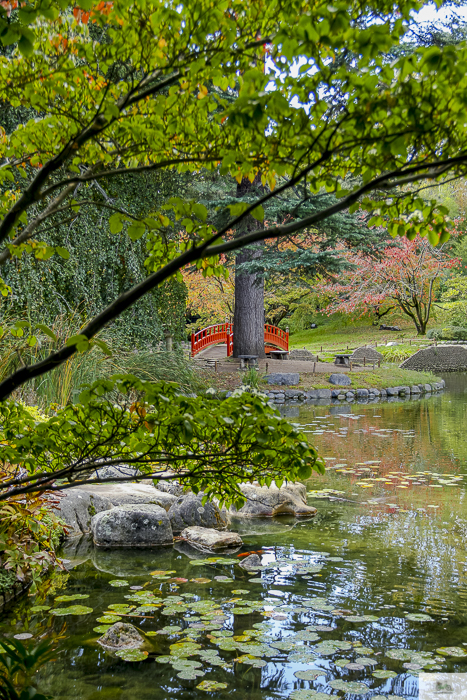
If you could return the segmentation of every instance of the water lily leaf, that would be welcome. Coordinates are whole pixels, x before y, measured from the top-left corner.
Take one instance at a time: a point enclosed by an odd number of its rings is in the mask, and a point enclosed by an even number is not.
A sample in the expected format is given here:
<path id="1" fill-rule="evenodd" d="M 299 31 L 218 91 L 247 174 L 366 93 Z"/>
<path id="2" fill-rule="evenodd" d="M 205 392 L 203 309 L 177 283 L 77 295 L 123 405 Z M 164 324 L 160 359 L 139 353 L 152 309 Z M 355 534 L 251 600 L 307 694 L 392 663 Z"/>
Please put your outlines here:
<path id="1" fill-rule="evenodd" d="M 371 648 L 358 645 L 355 645 L 355 648 L 356 652 L 362 655 L 369 655 L 374 653 L 374 650 Z"/>
<path id="2" fill-rule="evenodd" d="M 396 672 L 388 670 L 377 670 L 372 673 L 373 677 L 380 679 L 387 679 L 396 677 L 398 675 Z"/>
<path id="3" fill-rule="evenodd" d="M 116 652 L 116 656 L 117 656 L 123 660 L 129 662 L 138 662 L 146 660 L 148 657 L 148 651 L 143 651 L 136 649 L 123 649 Z"/>
<path id="4" fill-rule="evenodd" d="M 100 635 L 102 635 L 106 633 L 109 628 L 110 630 L 111 625 L 104 625 L 106 624 L 97 626 L 94 628 L 93 629 L 94 632 Z"/>
<path id="5" fill-rule="evenodd" d="M 254 582 L 252 583 L 263 583 L 263 579 L 260 577 L 249 578 L 248 583 Z"/>
<path id="6" fill-rule="evenodd" d="M 249 590 L 245 589 L 235 589 L 231 591 L 233 592 L 232 593 L 236 595 L 241 595 L 250 593 L 249 592 Z"/>
<path id="7" fill-rule="evenodd" d="M 130 612 L 135 609 L 135 605 L 122 604 L 118 603 L 116 604 L 112 604 L 108 606 L 108 609 L 117 613 L 126 613 Z"/>
<path id="8" fill-rule="evenodd" d="M 171 664 L 174 669 L 179 671 L 183 670 L 196 669 L 202 668 L 202 664 L 201 662 L 188 659 L 174 659 Z"/>
<path id="9" fill-rule="evenodd" d="M 211 579 L 210 579 L 202 577 L 198 578 L 194 578 L 190 579 L 190 582 L 193 582 L 202 584 L 211 582 Z"/>
<path id="10" fill-rule="evenodd" d="M 328 693 L 319 692 L 312 689 L 299 689 L 293 691 L 289 696 L 290 700 L 329 700 L 330 697 Z"/>
<path id="11" fill-rule="evenodd" d="M 273 648 L 278 649 L 284 651 L 290 651 L 298 646 L 294 641 L 282 640 L 284 641 L 271 642 L 270 645 Z"/>
<path id="12" fill-rule="evenodd" d="M 331 687 L 337 690 L 341 690 L 347 693 L 361 694 L 365 694 L 371 692 L 371 690 L 368 686 L 361 682 L 351 681 L 345 681 L 340 679 L 337 679 L 329 682 L 329 684 Z"/>
<path id="13" fill-rule="evenodd" d="M 104 624 L 112 624 L 118 622 L 122 619 L 120 616 L 114 615 L 105 615 L 97 619 L 97 622 Z"/>
<path id="14" fill-rule="evenodd" d="M 93 609 L 85 606 L 79 605 L 71 606 L 64 608 L 59 608 L 50 610 L 50 614 L 58 616 L 71 615 L 82 615 L 92 613 Z"/>
<path id="15" fill-rule="evenodd" d="M 418 664 L 409 662 L 407 662 L 403 664 L 403 668 L 404 668 L 411 671 L 414 670 L 419 670 L 423 669 L 423 665 Z"/>
<path id="16" fill-rule="evenodd" d="M 388 649 L 385 653 L 389 658 L 397 660 L 405 661 L 409 661 L 412 657 L 415 652 L 405 649 Z"/>
<path id="17" fill-rule="evenodd" d="M 51 610 L 50 609 L 51 606 L 42 605 L 38 605 L 30 608 L 30 612 L 35 613 L 45 611 Z"/>
<path id="18" fill-rule="evenodd" d="M 56 598 L 54 602 L 57 603 L 65 602 L 69 602 L 80 599 L 85 599 L 89 598 L 89 594 L 74 594 L 72 595 L 62 595 Z"/>
<path id="19" fill-rule="evenodd" d="M 122 580 L 114 580 L 107 582 L 113 587 L 125 587 L 129 586 L 129 582 L 125 580 L 121 579 Z"/>
<path id="20" fill-rule="evenodd" d="M 216 576 L 215 575 L 214 580 L 221 582 L 225 582 L 225 583 L 234 581 L 234 579 L 227 576 Z"/>
<path id="21" fill-rule="evenodd" d="M 310 631 L 302 630 L 296 634 L 294 638 L 297 640 L 304 641 L 308 641 L 312 642 L 320 640 L 320 636 L 314 632 Z"/>
<path id="22" fill-rule="evenodd" d="M 290 654 L 288 658 L 290 662 L 295 663 L 312 663 L 316 661 L 316 654 L 315 654 L 305 649 L 307 647 L 303 647 L 304 651 L 295 651 Z"/>
<path id="23" fill-rule="evenodd" d="M 365 666 L 361 664 L 359 664 L 355 662 L 351 662 L 344 667 L 349 670 L 354 671 L 364 670 L 365 668 Z"/>
<path id="24" fill-rule="evenodd" d="M 363 657 L 358 657 L 355 659 L 355 663 L 360 665 L 367 666 L 372 666 L 377 665 L 377 661 L 374 659 Z"/>
<path id="25" fill-rule="evenodd" d="M 215 631 L 211 634 L 215 637 L 233 637 L 234 633 L 230 630 L 217 630 L 219 631 Z"/>
<path id="26" fill-rule="evenodd" d="M 205 680 L 196 686 L 198 690 L 199 689 L 208 692 L 212 692 L 218 690 L 222 690 L 226 688 L 228 684 L 214 681 L 209 681 Z"/>
<path id="27" fill-rule="evenodd" d="M 177 675 L 178 678 L 188 680 L 194 680 L 198 677 L 201 677 L 205 675 L 205 672 L 200 670 L 195 669 L 191 669 L 193 670 L 180 671 Z"/>
<path id="28" fill-rule="evenodd" d="M 179 642 L 174 644 L 170 645 L 170 653 L 172 656 L 179 657 L 191 656 L 196 654 L 197 650 L 201 649 L 201 645 L 191 642 L 185 643 L 183 642 Z"/>
<path id="29" fill-rule="evenodd" d="M 437 649 L 436 652 L 442 656 L 445 656 L 458 658 L 462 658 L 467 656 L 467 651 L 459 647 L 443 647 Z"/>
<path id="30" fill-rule="evenodd" d="M 428 615 L 424 614 L 407 614 L 404 618 L 410 621 L 421 621 L 419 622 L 426 621 L 434 621 L 432 617 Z"/>
<path id="31" fill-rule="evenodd" d="M 350 663 L 350 659 L 342 658 L 343 659 L 339 659 L 334 662 L 336 666 L 343 668 L 349 663 Z"/>
<path id="32" fill-rule="evenodd" d="M 353 615 L 349 616 L 346 616 L 345 619 L 348 622 L 375 622 L 379 620 L 379 617 L 371 615 Z"/>
<path id="33" fill-rule="evenodd" d="M 325 670 L 321 669 L 308 669 L 301 671 L 296 671 L 294 674 L 295 677 L 301 680 L 310 681 L 314 681 L 320 676 L 325 675 Z"/>
<path id="34" fill-rule="evenodd" d="M 157 663 L 166 664 L 164 663 L 170 664 L 173 662 L 174 658 L 173 656 L 165 655 L 160 655 L 162 656 L 157 656 L 155 660 Z"/>

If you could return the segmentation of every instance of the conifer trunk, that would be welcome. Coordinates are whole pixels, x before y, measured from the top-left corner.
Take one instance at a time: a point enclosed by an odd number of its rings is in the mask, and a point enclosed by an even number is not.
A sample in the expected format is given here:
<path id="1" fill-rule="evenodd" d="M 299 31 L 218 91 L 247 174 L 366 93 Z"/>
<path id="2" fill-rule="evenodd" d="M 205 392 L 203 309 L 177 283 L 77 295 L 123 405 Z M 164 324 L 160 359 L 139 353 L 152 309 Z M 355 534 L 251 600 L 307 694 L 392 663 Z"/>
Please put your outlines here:
<path id="1" fill-rule="evenodd" d="M 239 252 L 236 257 L 235 289 L 234 330 L 233 356 L 237 357 L 241 355 L 257 355 L 261 358 L 265 358 L 264 343 L 264 281 L 261 275 L 238 272 L 239 265 L 262 256 L 263 244 L 259 244 L 254 247 Z M 244 178 L 241 183 L 237 185 L 237 197 L 244 197 L 253 189 L 257 190 L 261 185 L 259 174 L 252 183 Z M 240 236 L 262 227 L 262 223 L 249 216 L 243 223 L 238 235 Z"/>

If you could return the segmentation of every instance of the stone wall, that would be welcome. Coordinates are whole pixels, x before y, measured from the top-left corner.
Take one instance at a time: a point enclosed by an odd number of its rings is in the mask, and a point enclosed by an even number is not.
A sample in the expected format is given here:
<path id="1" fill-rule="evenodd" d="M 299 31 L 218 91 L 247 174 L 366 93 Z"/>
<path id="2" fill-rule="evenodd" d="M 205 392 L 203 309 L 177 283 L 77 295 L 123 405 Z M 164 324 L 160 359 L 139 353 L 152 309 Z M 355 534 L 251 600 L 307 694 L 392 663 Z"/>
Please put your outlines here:
<path id="1" fill-rule="evenodd" d="M 459 345 L 445 345 L 441 346 L 431 346 L 420 350 L 403 362 L 400 366 L 401 369 L 405 369 L 419 371 L 446 372 L 467 371 L 467 349 Z"/>

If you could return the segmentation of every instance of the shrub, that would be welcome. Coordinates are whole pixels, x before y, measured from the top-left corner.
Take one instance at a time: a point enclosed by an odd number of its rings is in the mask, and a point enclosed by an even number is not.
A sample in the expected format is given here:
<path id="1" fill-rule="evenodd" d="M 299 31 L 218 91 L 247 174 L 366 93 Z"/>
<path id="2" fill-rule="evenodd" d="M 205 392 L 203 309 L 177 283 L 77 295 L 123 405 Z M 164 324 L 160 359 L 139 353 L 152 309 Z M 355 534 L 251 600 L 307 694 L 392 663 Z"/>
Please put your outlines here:
<path id="1" fill-rule="evenodd" d="M 428 338 L 436 340 L 467 340 L 467 328 L 456 326 L 449 326 L 444 328 L 438 329 L 433 329 L 428 332 L 427 335 Z"/>

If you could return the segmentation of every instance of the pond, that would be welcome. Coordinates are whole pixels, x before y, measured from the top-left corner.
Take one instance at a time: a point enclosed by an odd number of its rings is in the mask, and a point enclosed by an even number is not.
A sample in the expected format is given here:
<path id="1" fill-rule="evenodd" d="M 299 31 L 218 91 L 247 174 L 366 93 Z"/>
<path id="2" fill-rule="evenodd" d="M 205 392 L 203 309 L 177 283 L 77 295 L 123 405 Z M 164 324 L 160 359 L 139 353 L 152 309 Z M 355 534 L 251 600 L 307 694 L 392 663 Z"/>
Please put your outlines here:
<path id="1" fill-rule="evenodd" d="M 316 519 L 303 521 L 287 518 L 234 523 L 246 543 L 240 552 L 216 561 L 206 561 L 206 555 L 185 552 L 182 545 L 154 551 L 96 551 L 84 540 L 66 547 L 63 554 L 74 568 L 58 577 L 45 596 L 25 599 L 0 621 L 0 634 L 32 633 L 35 639 L 44 634 L 60 636 L 54 660 L 40 671 L 37 685 L 55 698 L 78 698 L 82 700 L 161 700 L 167 698 L 239 697 L 260 700 L 289 697 L 295 700 L 417 698 L 420 671 L 467 671 L 466 487 L 467 483 L 466 376 L 447 375 L 448 390 L 441 395 L 415 401 L 342 406 L 294 406 L 294 422 L 300 423 L 326 460 L 326 475 L 308 480 L 309 503 L 319 508 Z M 115 617 L 130 621 L 145 634 L 143 661 L 126 661 L 101 648 L 96 640 Z M 242 552 L 262 551 L 263 570 L 248 575 L 238 565 Z M 80 606 L 78 615 L 59 614 L 71 606 Z"/>

